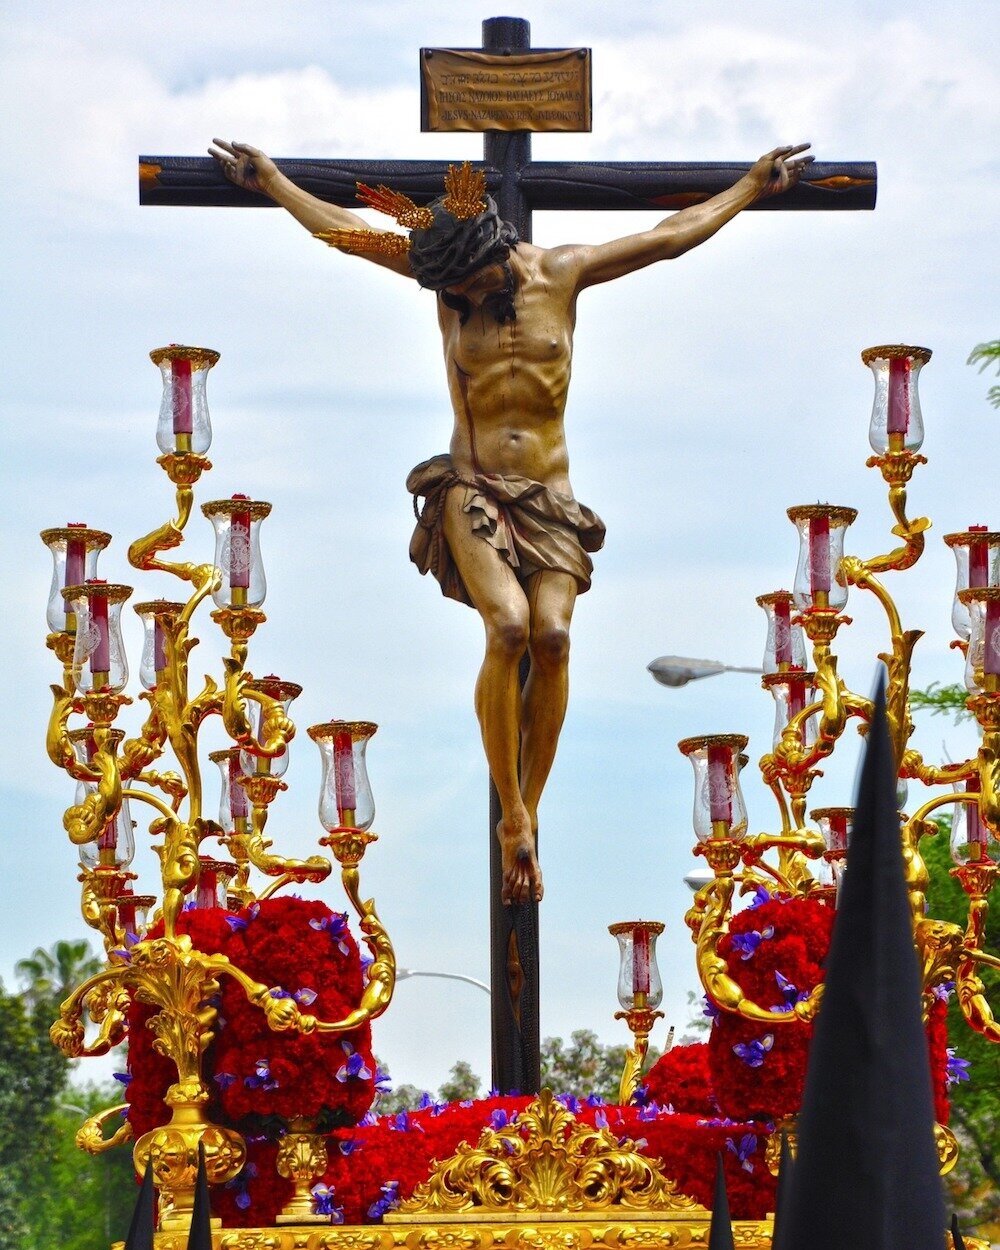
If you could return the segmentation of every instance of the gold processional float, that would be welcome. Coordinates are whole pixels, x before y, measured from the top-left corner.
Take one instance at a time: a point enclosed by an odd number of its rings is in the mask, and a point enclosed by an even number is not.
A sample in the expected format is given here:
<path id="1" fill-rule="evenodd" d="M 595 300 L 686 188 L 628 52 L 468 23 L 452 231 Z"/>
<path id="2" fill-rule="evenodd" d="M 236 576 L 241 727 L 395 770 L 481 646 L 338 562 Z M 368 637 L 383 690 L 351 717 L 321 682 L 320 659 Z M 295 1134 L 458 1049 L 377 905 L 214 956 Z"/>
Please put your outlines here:
<path id="1" fill-rule="evenodd" d="M 153 1006 L 154 1048 L 177 1067 L 166 1098 L 172 1119 L 134 1142 L 135 1168 L 151 1167 L 159 1197 L 158 1250 L 182 1250 L 190 1223 L 200 1149 L 213 1186 L 236 1178 L 246 1156 L 240 1133 L 209 1122 L 202 1058 L 218 1022 L 212 995 L 229 978 L 275 1030 L 342 1034 L 383 1014 L 393 995 L 396 970 L 392 944 L 371 900 L 360 897 L 359 870 L 375 815 L 364 755 L 375 724 L 334 720 L 308 728 L 322 755 L 321 845 L 331 851 L 372 960 L 358 1008 L 339 1020 L 320 1020 L 221 956 L 200 952 L 176 926 L 183 905 L 244 907 L 293 883 L 323 881 L 333 866 L 323 855 L 291 860 L 273 852 L 265 831 L 295 730 L 287 709 L 301 687 L 247 669 L 248 642 L 266 617 L 258 531 L 271 506 L 239 495 L 201 505 L 217 536 L 213 562 L 195 565 L 161 558 L 182 543 L 212 436 L 204 384 L 218 352 L 174 345 L 150 353 L 163 374 L 157 460 L 175 488 L 177 516 L 128 548 L 133 568 L 173 575 L 190 591 L 183 603 L 159 599 L 135 605 L 146 631 L 140 671 L 147 717 L 134 738 L 115 726 L 129 677 L 119 615 L 133 588 L 97 579 L 97 559 L 111 535 L 76 523 L 41 534 L 55 561 L 46 642 L 63 665 L 47 736 L 48 754 L 78 785 L 63 824 L 79 854 L 83 917 L 103 938 L 108 965 L 69 996 L 50 1034 L 70 1058 L 104 1054 L 125 1039 L 131 999 Z M 763 685 L 776 700 L 775 740 L 759 765 L 778 807 L 777 831 L 751 834 L 739 780 L 748 739 L 739 733 L 690 737 L 678 744 L 695 770 L 695 849 L 712 871 L 687 914 L 701 984 L 716 1008 L 775 1026 L 816 1015 L 822 985 L 783 1014 L 749 1000 L 718 953 L 739 893 L 775 883 L 783 893 L 835 902 L 851 830 L 852 808 L 806 809 L 811 785 L 852 718 L 864 733 L 873 704 L 844 685 L 833 650 L 851 585 L 871 593 L 886 615 L 887 716 L 901 780 L 945 788 L 901 821 L 907 882 L 927 1006 L 936 988 L 952 981 L 967 1024 L 994 1042 L 1000 1035 L 977 970 L 1000 965 L 983 947 L 986 915 L 1000 860 L 1000 534 L 979 525 L 944 537 L 959 566 L 952 618 L 966 662 L 967 705 L 982 731 L 979 753 L 961 762 L 932 766 L 910 745 L 909 670 L 919 631 L 905 629 L 881 577 L 911 568 L 922 554 L 929 519 L 907 517 L 906 494 L 924 436 L 916 382 L 929 350 L 896 344 L 863 351 L 876 382 L 868 462 L 887 482 L 896 548 L 868 559 L 843 554 L 854 508 L 815 504 L 787 509 L 801 540 L 794 587 L 758 597 L 768 619 Z M 546 1091 L 511 1124 L 458 1147 L 381 1225 L 334 1226 L 314 1209 L 310 1185 L 326 1166 L 322 1137 L 295 1127 L 282 1139 L 277 1168 L 295 1183 L 295 1195 L 271 1229 L 214 1229 L 215 1244 L 228 1250 L 375 1250 L 382 1247 L 522 1247 L 526 1250 L 682 1246 L 707 1242 L 709 1215 L 630 1142 L 585 1124 Z M 620 1102 L 634 1097 L 663 992 L 654 954 L 660 923 L 639 920 L 610 927 L 620 946 L 619 1002 L 633 1038 L 621 1079 Z M 927 915 L 922 839 L 939 834 L 931 815 L 952 806 L 952 871 L 969 898 L 966 930 Z M 194 613 L 212 596 L 212 618 L 230 642 L 221 677 L 192 692 L 189 673 Z M 222 821 L 206 816 L 198 738 L 202 725 L 219 715 L 233 746 L 211 754 L 223 775 Z M 134 893 L 132 803 L 152 808 L 148 829 L 162 870 L 159 895 Z M 105 1138 L 118 1106 L 93 1117 L 79 1130 L 78 1145 L 95 1155 L 131 1137 L 127 1121 Z M 769 1246 L 770 1220 L 734 1222 L 737 1246 Z M 958 1158 L 954 1135 L 939 1124 L 937 1138 L 942 1173 Z M 178 770 L 154 769 L 169 748 Z"/>

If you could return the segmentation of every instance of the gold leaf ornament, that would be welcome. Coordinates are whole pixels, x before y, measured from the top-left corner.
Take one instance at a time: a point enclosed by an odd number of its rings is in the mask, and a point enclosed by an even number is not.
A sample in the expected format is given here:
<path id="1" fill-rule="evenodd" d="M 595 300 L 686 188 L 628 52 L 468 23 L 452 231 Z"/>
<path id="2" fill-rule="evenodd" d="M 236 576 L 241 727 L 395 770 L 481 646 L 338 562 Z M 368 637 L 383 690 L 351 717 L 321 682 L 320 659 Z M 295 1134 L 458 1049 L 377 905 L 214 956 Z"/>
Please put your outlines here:
<path id="1" fill-rule="evenodd" d="M 445 192 L 444 207 L 454 218 L 464 221 L 477 216 L 486 209 L 485 195 L 486 185 L 486 176 L 483 170 L 474 170 L 467 160 L 460 166 L 450 165 L 445 178 Z"/>

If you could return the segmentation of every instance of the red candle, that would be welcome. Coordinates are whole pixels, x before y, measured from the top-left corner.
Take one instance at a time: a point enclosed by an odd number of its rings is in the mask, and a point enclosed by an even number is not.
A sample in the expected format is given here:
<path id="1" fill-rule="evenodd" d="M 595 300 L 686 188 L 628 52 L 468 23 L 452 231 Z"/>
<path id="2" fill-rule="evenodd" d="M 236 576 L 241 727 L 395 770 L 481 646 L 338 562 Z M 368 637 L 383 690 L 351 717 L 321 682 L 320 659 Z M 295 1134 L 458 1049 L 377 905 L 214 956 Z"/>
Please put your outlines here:
<path id="1" fill-rule="evenodd" d="M 995 598 L 987 601 L 985 618 L 983 670 L 985 674 L 996 675 L 1000 676 L 1000 603 Z"/>
<path id="2" fill-rule="evenodd" d="M 234 820 L 248 817 L 248 802 L 246 792 L 237 779 L 243 776 L 240 766 L 238 753 L 234 752 L 230 757 L 228 765 L 230 813 Z"/>
<path id="3" fill-rule="evenodd" d="M 153 628 L 153 655 L 154 671 L 158 673 L 167 668 L 165 638 L 159 619 L 154 617 Z"/>
<path id="4" fill-rule="evenodd" d="M 231 589 L 248 589 L 250 584 L 250 512 L 235 511 L 231 518 L 229 540 L 229 580 Z M 231 497 L 235 500 L 246 500 L 249 496 L 236 494 Z"/>
<path id="5" fill-rule="evenodd" d="M 64 586 L 82 585 L 85 577 L 86 544 L 81 540 L 70 539 L 67 543 Z M 70 523 L 66 527 L 72 529 L 86 529 L 85 523 Z"/>
<path id="6" fill-rule="evenodd" d="M 890 359 L 889 364 L 888 395 L 887 434 L 906 434 L 909 426 L 910 412 L 910 382 L 911 362 L 908 357 Z"/>
<path id="7" fill-rule="evenodd" d="M 633 936 L 632 994 L 649 994 L 650 986 L 650 947 L 648 930 L 643 927 L 636 927 Z"/>
<path id="8" fill-rule="evenodd" d="M 136 909 L 134 901 L 134 896 L 131 889 L 126 887 L 115 901 L 119 919 L 123 929 L 128 933 L 136 933 Z"/>
<path id="9" fill-rule="evenodd" d="M 986 830 L 980 818 L 979 802 L 965 804 L 967 836 L 968 845 L 972 848 L 985 847 L 987 839 Z M 968 779 L 965 787 L 966 793 L 980 793 L 980 782 L 978 777 Z M 982 858 L 982 851 L 977 851 L 975 858 Z"/>
<path id="10" fill-rule="evenodd" d="M 830 818 L 832 850 L 846 853 L 848 841 L 847 815 L 839 814 Z"/>
<path id="11" fill-rule="evenodd" d="M 191 435 L 193 430 L 192 411 L 192 364 L 190 360 L 180 360 L 176 359 L 171 361 L 171 374 L 172 386 L 171 390 L 173 433 L 177 435 Z"/>
<path id="12" fill-rule="evenodd" d="M 730 771 L 732 762 L 730 748 L 723 746 L 713 746 L 708 748 L 708 793 L 710 809 L 710 818 L 712 822 L 721 821 L 732 824 L 732 789 Z"/>
<path id="13" fill-rule="evenodd" d="M 984 587 L 989 585 L 989 544 L 985 541 L 978 541 L 972 540 L 969 545 L 969 587 Z M 988 533 L 988 527 L 975 525 L 968 528 L 971 533 Z"/>
<path id="14" fill-rule="evenodd" d="M 356 783 L 353 755 L 353 741 L 350 732 L 338 732 L 334 738 L 334 766 L 337 806 L 343 821 L 343 812 L 354 812 L 357 806 Z"/>
<path id="15" fill-rule="evenodd" d="M 115 818 L 107 821 L 102 832 L 99 836 L 98 841 L 98 847 L 100 851 L 114 851 L 117 839 L 116 837 L 117 831 Z"/>
<path id="16" fill-rule="evenodd" d="M 199 910 L 217 907 L 217 887 L 218 875 L 214 870 L 210 870 L 203 864 L 200 871 L 196 894 L 196 906 Z"/>
<path id="17" fill-rule="evenodd" d="M 782 598 L 775 601 L 774 605 L 775 637 L 775 659 L 778 664 L 791 664 L 793 659 L 790 615 L 791 605 L 788 599 Z"/>
<path id="18" fill-rule="evenodd" d="M 91 627 L 95 634 L 93 651 L 90 656 L 90 668 L 92 674 L 107 674 L 110 670 L 110 639 L 108 615 L 108 599 L 102 595 L 94 595 L 89 602 Z M 85 584 L 90 585 L 105 583 L 96 579 Z"/>
<path id="19" fill-rule="evenodd" d="M 825 516 L 817 516 L 809 519 L 809 542 L 810 588 L 814 596 L 818 593 L 828 594 L 831 589 L 830 526 L 829 518 Z"/>
<path id="20" fill-rule="evenodd" d="M 805 709 L 805 681 L 801 677 L 788 682 L 788 715 L 789 719 Z"/>

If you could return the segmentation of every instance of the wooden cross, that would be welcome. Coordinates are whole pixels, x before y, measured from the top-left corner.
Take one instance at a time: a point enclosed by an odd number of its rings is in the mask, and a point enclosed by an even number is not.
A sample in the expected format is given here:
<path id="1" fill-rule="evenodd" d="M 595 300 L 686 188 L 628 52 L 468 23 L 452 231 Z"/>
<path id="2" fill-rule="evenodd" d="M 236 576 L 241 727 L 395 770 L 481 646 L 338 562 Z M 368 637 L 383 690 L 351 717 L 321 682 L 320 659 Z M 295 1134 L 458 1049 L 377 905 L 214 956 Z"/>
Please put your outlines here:
<path id="1" fill-rule="evenodd" d="M 530 242 L 533 209 L 680 209 L 705 200 L 733 185 L 751 166 L 737 163 L 557 162 L 532 161 L 530 131 L 484 130 L 483 163 L 489 192 L 496 200 L 501 218 L 514 224 L 521 239 Z M 538 907 L 534 902 L 510 907 L 502 906 L 500 850 L 494 831 L 501 815 L 496 789 L 490 785 L 491 962 L 493 1087 L 502 1092 L 537 1093 L 540 1085 Z M 339 206 L 357 208 L 356 182 L 385 183 L 423 205 L 440 196 L 449 161 L 304 160 L 286 159 L 275 162 L 286 176 L 310 194 Z M 243 190 L 229 182 L 211 157 L 140 156 L 138 165 L 141 205 L 274 206 L 268 197 Z M 797 186 L 780 196 L 765 198 L 750 207 L 759 211 L 873 209 L 876 201 L 876 167 L 872 162 L 814 163 L 806 169 Z M 482 54 L 516 56 L 531 51 L 529 22 L 521 18 L 499 17 L 484 20 Z"/>

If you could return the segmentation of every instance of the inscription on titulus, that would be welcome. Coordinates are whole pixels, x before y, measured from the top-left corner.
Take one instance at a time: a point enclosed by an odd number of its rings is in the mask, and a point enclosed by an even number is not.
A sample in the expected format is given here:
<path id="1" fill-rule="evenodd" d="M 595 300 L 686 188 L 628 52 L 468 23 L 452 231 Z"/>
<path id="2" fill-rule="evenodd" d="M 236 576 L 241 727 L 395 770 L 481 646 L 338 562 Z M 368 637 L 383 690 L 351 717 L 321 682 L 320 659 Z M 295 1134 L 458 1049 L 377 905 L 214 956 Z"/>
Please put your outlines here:
<path id="1" fill-rule="evenodd" d="M 591 51 L 584 48 L 536 51 L 506 57 L 461 49 L 421 49 L 421 127 L 423 131 L 589 131 L 591 127 Z"/>

